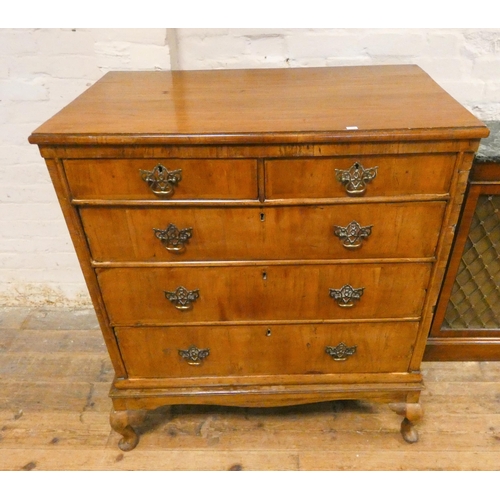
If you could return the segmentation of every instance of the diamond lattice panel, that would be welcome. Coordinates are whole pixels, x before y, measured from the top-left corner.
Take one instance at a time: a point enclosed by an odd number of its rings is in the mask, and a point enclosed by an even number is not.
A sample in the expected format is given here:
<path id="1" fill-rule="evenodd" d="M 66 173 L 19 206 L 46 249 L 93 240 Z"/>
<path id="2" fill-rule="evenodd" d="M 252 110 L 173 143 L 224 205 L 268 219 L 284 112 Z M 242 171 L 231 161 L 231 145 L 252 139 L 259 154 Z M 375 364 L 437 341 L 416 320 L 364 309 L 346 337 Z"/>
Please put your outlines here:
<path id="1" fill-rule="evenodd" d="M 442 329 L 500 329 L 500 265 L 499 258 L 500 234 L 500 196 L 483 195 L 479 197 L 478 202 L 453 288 Z"/>

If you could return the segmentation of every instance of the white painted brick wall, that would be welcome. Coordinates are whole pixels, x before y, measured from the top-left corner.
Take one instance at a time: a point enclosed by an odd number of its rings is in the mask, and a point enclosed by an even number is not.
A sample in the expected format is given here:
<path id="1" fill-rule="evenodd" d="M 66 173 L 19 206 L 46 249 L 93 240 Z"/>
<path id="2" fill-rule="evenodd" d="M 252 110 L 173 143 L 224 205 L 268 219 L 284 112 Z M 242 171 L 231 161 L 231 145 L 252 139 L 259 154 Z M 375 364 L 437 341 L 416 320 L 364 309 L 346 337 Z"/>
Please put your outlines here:
<path id="1" fill-rule="evenodd" d="M 109 70 L 170 70 L 170 50 L 166 41 L 167 29 L 1 29 L 0 34 L 0 305 L 37 305 L 41 304 L 80 305 L 91 304 L 68 232 L 44 163 L 36 146 L 28 144 L 27 138 L 34 129 L 77 96 Z"/>
<path id="2" fill-rule="evenodd" d="M 482 119 L 500 119 L 500 29 L 292 29 L 288 28 L 214 29 L 194 29 L 0 29 L 0 302 L 9 305 L 30 305 L 51 303 L 65 305 L 89 305 L 89 299 L 71 242 L 44 164 L 36 147 L 27 143 L 27 137 L 39 125 L 93 83 L 108 70 L 146 70 L 324 66 L 415 63 L 419 65 L 459 101 Z"/>

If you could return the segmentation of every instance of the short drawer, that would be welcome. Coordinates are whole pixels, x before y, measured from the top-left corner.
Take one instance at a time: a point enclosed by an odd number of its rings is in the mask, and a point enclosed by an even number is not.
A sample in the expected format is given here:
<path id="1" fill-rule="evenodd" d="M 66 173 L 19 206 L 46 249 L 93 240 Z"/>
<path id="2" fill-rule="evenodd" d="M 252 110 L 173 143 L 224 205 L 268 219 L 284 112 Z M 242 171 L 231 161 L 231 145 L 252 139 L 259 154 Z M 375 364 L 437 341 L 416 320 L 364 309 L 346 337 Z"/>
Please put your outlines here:
<path id="1" fill-rule="evenodd" d="M 64 161 L 65 170 L 73 198 L 79 199 L 132 200 L 155 200 L 222 199 L 257 199 L 257 169 L 255 160 L 249 159 L 147 159 L 76 159 Z"/>
<path id="2" fill-rule="evenodd" d="M 402 258 L 433 257 L 435 250 L 445 206 L 445 202 L 421 202 L 423 203 L 357 204 L 318 206 L 250 208 L 147 208 L 141 207 L 81 208 L 80 212 L 93 257 L 96 261 L 111 262 L 133 261 L 131 262 L 255 260 Z"/>
<path id="3" fill-rule="evenodd" d="M 349 196 L 386 197 L 422 194 L 447 194 L 457 156 L 452 154 L 440 155 L 397 155 L 354 157 L 312 158 L 295 158 L 268 160 L 265 164 L 266 176 L 266 199 L 316 198 L 344 198 Z"/>
<path id="4" fill-rule="evenodd" d="M 132 378 L 157 378 L 176 377 L 305 374 L 354 373 L 383 373 L 407 371 L 417 334 L 418 324 L 410 322 L 388 323 L 360 323 L 337 325 L 288 325 L 209 327 L 119 328 L 115 329 L 128 376 Z"/>
<path id="5" fill-rule="evenodd" d="M 209 267 L 195 266 L 155 268 L 98 268 L 97 272 L 109 318 L 114 325 L 183 324 L 194 322 L 211 322 L 281 320 L 302 320 L 380 318 L 419 318 L 430 274 L 431 264 L 403 264 L 357 264 L 331 265 L 217 266 Z"/>

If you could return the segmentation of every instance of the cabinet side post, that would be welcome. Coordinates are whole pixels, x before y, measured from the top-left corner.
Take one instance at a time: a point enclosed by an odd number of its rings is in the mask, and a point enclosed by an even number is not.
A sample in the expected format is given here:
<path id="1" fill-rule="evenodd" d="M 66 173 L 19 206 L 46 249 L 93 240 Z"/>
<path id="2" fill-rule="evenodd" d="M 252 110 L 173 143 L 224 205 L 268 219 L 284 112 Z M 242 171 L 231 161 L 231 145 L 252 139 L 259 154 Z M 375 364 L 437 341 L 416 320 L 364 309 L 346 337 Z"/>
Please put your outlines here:
<path id="1" fill-rule="evenodd" d="M 423 311 L 418 338 L 415 346 L 410 364 L 410 371 L 418 371 L 422 361 L 438 297 L 442 284 L 453 240 L 467 185 L 469 173 L 474 156 L 474 152 L 459 152 L 457 155 L 455 172 L 452 179 L 450 189 L 450 197 L 443 220 L 441 233 L 436 252 L 436 261 L 433 267 Z"/>

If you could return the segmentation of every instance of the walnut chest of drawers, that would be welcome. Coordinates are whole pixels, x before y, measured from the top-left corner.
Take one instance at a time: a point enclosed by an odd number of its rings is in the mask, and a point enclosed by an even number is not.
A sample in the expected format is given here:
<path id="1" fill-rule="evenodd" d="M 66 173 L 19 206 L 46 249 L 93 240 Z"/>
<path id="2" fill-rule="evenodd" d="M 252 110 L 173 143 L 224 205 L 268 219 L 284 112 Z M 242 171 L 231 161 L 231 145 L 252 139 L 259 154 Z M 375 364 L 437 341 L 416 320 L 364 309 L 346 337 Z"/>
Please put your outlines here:
<path id="1" fill-rule="evenodd" d="M 82 268 L 116 374 L 110 394 L 113 402 L 111 426 L 122 435 L 120 449 L 133 449 L 139 440 L 134 427 L 149 409 L 172 404 L 211 404 L 253 406 L 276 406 L 341 399 L 371 399 L 388 403 L 403 419 L 400 432 L 409 443 L 418 439 L 414 423 L 422 414 L 418 398 L 423 387 L 420 366 L 471 163 L 481 137 L 488 135 L 488 129 L 415 66 L 377 66 L 369 67 L 161 72 L 111 72 L 30 135 L 30 142 L 38 145 L 50 172 Z"/>

